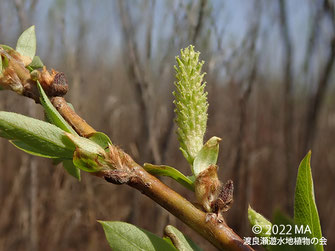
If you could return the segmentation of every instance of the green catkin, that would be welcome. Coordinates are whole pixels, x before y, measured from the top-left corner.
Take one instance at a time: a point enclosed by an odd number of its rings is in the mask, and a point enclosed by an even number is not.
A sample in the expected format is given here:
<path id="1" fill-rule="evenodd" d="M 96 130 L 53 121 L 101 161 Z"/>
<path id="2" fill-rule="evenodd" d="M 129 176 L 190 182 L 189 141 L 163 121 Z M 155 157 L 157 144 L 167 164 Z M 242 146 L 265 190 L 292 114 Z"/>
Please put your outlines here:
<path id="1" fill-rule="evenodd" d="M 178 127 L 177 132 L 178 138 L 180 145 L 180 149 L 187 160 L 192 165 L 193 161 L 197 154 L 203 146 L 203 140 L 206 129 L 208 116 L 207 111 L 208 109 L 207 94 L 204 90 L 206 84 L 203 80 L 205 73 L 201 73 L 201 71 L 204 61 L 199 62 L 199 58 L 200 52 L 194 52 L 194 46 L 191 45 L 182 51 L 181 49 L 181 55 L 176 57 L 176 59 L 178 66 L 175 66 L 177 82 L 175 82 L 176 90 L 172 93 L 175 97 L 175 102 L 174 100 L 176 117 L 175 121 Z"/>

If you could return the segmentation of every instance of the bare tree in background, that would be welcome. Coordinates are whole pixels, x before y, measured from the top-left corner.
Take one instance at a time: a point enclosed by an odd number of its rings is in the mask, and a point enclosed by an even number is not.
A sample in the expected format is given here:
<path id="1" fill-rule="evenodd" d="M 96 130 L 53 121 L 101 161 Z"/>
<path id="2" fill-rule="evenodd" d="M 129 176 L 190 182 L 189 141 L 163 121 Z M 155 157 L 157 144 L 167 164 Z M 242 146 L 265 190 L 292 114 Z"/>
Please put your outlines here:
<path id="1" fill-rule="evenodd" d="M 248 163 L 246 160 L 245 152 L 246 148 L 246 130 L 248 126 L 247 113 L 249 100 L 257 75 L 258 57 L 256 47 L 260 26 L 260 17 L 262 12 L 261 7 L 257 0 L 255 3 L 255 10 L 254 19 L 250 26 L 249 30 L 246 35 L 245 44 L 246 42 L 245 54 L 248 56 L 244 57 L 250 59 L 246 63 L 248 70 L 244 81 L 245 86 L 241 85 L 241 92 L 239 100 L 239 117 L 238 132 L 236 140 L 236 153 L 233 166 L 233 174 L 234 186 L 237 187 L 237 196 L 238 201 L 236 203 L 240 206 L 235 211 L 235 220 L 239 219 L 240 223 L 239 226 L 236 226 L 239 230 L 246 231 L 247 222 L 240 220 L 244 218 L 243 215 L 246 212 L 248 204 L 250 200 L 249 193 L 250 189 L 249 184 L 249 176 L 250 178 Z"/>
<path id="2" fill-rule="evenodd" d="M 328 196 L 329 189 L 333 189 L 334 133 L 333 119 L 335 115 L 332 83 L 334 62 L 334 3 L 329 0 L 309 0 L 303 11 L 295 12 L 294 8 L 301 7 L 299 1 L 243 1 L 186 0 L 166 1 L 147 0 L 131 1 L 51 1 L 24 0 L 0 1 L 0 43 L 15 46 L 17 35 L 34 22 L 39 39 L 37 51 L 44 63 L 64 72 L 71 86 L 70 101 L 79 104 L 79 112 L 98 129 L 111 136 L 113 142 L 131 152 L 137 160 L 174 166 L 182 171 L 186 170 L 187 163 L 178 149 L 173 119 L 174 59 L 181 49 L 193 43 L 203 58 L 210 103 L 207 135 L 222 136 L 220 159 L 220 174 L 233 179 L 235 187 L 235 201 L 232 209 L 227 215 L 228 222 L 243 234 L 247 232 L 246 202 L 270 218 L 274 209 L 292 204 L 292 192 L 286 191 L 285 180 L 295 180 L 298 162 L 314 144 L 313 158 L 313 170 L 318 170 L 315 174 L 315 189 L 325 236 L 329 239 L 329 248 L 334 247 L 335 243 L 330 237 L 334 229 L 334 217 L 330 218 L 334 203 Z M 10 145 L 0 140 L 0 205 L 0 250 L 24 249 L 57 250 L 79 249 L 108 250 L 108 245 L 96 224 L 96 219 L 131 221 L 158 234 L 168 222 L 189 234 L 207 250 L 211 250 L 195 236 L 180 222 L 160 208 L 124 187 L 106 187 L 89 176 L 83 175 L 81 183 L 66 175 L 61 167 L 44 168 L 49 162 L 39 163 L 38 174 L 33 175 L 27 155 L 20 154 Z M 30 107 L 4 91 L 0 95 L 0 109 L 27 114 Z M 163 177 L 164 182 L 193 201 L 192 196 L 169 179 Z M 274 55 L 278 52 L 282 61 L 274 60 Z M 302 19 L 305 29 L 299 29 Z"/>
<path id="3" fill-rule="evenodd" d="M 335 12 L 334 3 L 328 0 L 323 0 L 323 10 L 324 16 L 330 20 L 331 26 L 331 36 L 328 47 L 328 51 L 327 56 L 324 67 L 322 68 L 319 79 L 317 85 L 316 91 L 311 93 L 309 99 L 307 110 L 306 120 L 305 124 L 306 126 L 303 139 L 303 152 L 307 152 L 310 148 L 311 150 L 313 145 L 317 131 L 318 119 L 319 121 L 321 106 L 324 100 L 325 96 L 330 80 L 335 58 Z M 319 21 L 321 15 L 316 15 L 315 27 Z M 314 30 L 312 30 L 311 36 L 313 36 Z"/>
<path id="4" fill-rule="evenodd" d="M 280 28 L 283 40 L 284 46 L 284 59 L 283 64 L 284 70 L 283 74 L 284 78 L 283 105 L 284 119 L 283 121 L 284 125 L 283 129 L 284 137 L 284 145 L 286 177 L 286 191 L 287 195 L 286 208 L 287 212 L 291 212 L 293 208 L 292 204 L 292 200 L 294 192 L 295 173 L 296 167 L 295 169 L 293 159 L 294 151 L 294 145 L 293 130 L 294 116 L 293 81 L 293 73 L 292 64 L 293 56 L 292 43 L 289 30 L 286 0 L 279 0 L 279 8 Z"/>

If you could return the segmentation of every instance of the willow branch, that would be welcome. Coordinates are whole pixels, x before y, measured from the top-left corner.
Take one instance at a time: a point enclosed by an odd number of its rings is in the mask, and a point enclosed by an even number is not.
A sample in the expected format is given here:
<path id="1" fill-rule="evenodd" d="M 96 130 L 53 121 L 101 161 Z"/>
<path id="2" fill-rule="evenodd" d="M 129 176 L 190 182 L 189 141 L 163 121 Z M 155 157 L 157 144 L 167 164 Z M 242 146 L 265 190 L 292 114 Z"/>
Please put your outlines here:
<path id="1" fill-rule="evenodd" d="M 250 247 L 243 244 L 243 240 L 224 222 L 220 223 L 212 219 L 206 223 L 206 213 L 198 209 L 191 203 L 159 180 L 147 172 L 131 158 L 128 154 L 113 146 L 114 152 L 112 158 L 119 166 L 114 170 L 103 171 L 93 174 L 110 182 L 116 184 L 126 184 L 138 190 L 156 202 L 197 232 L 219 249 L 236 250 L 254 250 Z M 77 132 L 83 136 L 91 134 L 95 130 L 89 125 L 74 112 L 63 97 L 53 97 L 52 102 L 61 115 L 72 125 Z"/>
<path id="2" fill-rule="evenodd" d="M 253 250 L 252 248 L 244 244 L 243 240 L 230 228 L 227 225 L 224 220 L 219 220 L 215 217 L 208 217 L 209 215 L 197 208 L 190 202 L 147 172 L 122 150 L 114 146 L 110 146 L 110 158 L 113 168 L 94 173 L 92 174 L 115 184 L 126 184 L 140 191 L 163 207 L 201 235 L 219 249 L 232 250 Z M 42 73 L 37 77 L 45 91 L 51 100 L 54 106 L 62 116 L 76 131 L 80 135 L 84 137 L 89 136 L 96 131 L 73 110 L 62 96 L 66 94 L 68 87 L 64 74 L 52 70 L 50 75 L 44 68 Z M 20 69 L 24 74 L 20 74 L 21 78 L 17 78 L 22 85 L 24 90 L 17 93 L 33 99 L 39 104 L 39 94 L 37 90 L 35 81 L 29 77 L 29 73 L 25 72 L 25 68 L 21 67 Z M 0 85 L 11 90 L 12 82 L 0 82 Z M 9 69 L 16 69 L 17 60 L 12 60 L 13 67 Z M 4 72 L 4 80 L 8 74 L 13 73 L 13 70 Z"/>
<path id="3" fill-rule="evenodd" d="M 51 101 L 53 105 L 67 122 L 73 127 L 78 134 L 84 137 L 87 137 L 91 135 L 95 132 L 96 132 L 90 125 L 86 123 L 86 121 L 79 116 L 69 105 L 63 97 L 52 97 Z"/>

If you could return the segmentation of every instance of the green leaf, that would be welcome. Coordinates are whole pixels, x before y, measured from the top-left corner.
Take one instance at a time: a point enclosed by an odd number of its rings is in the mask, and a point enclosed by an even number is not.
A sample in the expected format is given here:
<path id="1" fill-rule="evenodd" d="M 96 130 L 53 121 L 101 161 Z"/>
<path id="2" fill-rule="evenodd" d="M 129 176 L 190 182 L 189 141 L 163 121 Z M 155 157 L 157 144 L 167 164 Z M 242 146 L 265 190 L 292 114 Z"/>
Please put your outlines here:
<path id="1" fill-rule="evenodd" d="M 97 156 L 89 155 L 88 155 L 80 149 L 77 149 L 74 154 L 73 158 L 73 162 L 74 166 L 86 172 L 97 172 L 103 169 L 102 164 L 100 164 L 100 163 Z M 103 158 L 99 158 L 102 162 L 103 160 Z"/>
<path id="2" fill-rule="evenodd" d="M 54 158 L 53 160 L 52 158 L 52 163 L 53 165 L 57 165 L 63 162 L 64 160 L 65 159 L 58 158 Z"/>
<path id="3" fill-rule="evenodd" d="M 29 154 L 41 157 L 48 158 L 58 158 L 52 155 L 49 155 L 42 153 L 40 149 L 37 148 L 27 144 L 19 140 L 10 140 L 9 142 L 13 144 L 14 146 L 23 151 Z"/>
<path id="4" fill-rule="evenodd" d="M 195 244 L 191 239 L 186 236 L 176 228 L 170 225 L 169 225 L 165 227 L 164 232 L 165 235 L 170 238 L 170 239 L 176 248 L 180 251 L 202 251 L 202 249 Z"/>
<path id="5" fill-rule="evenodd" d="M 164 165 L 155 165 L 147 163 L 143 163 L 145 164 L 143 166 L 145 170 L 151 174 L 155 175 L 166 176 L 171 178 L 175 180 L 182 185 L 192 191 L 194 191 L 194 182 L 189 178 L 180 172 L 176 169 L 172 167 Z"/>
<path id="6" fill-rule="evenodd" d="M 163 237 L 162 239 L 165 241 L 169 244 L 173 246 L 174 246 L 170 238 L 168 237 Z"/>
<path id="7" fill-rule="evenodd" d="M 86 152 L 87 152 L 88 155 L 104 155 L 105 153 L 104 149 L 99 145 L 93 141 L 89 140 L 89 139 L 68 133 L 66 133 L 66 135 L 77 147 L 78 148 Z"/>
<path id="8" fill-rule="evenodd" d="M 112 145 L 112 143 L 109 137 L 105 134 L 101 132 L 96 132 L 89 136 L 90 141 L 91 140 L 102 147 L 104 149 L 108 148 L 109 144 Z"/>
<path id="9" fill-rule="evenodd" d="M 80 181 L 81 179 L 80 173 L 80 169 L 78 168 L 74 165 L 72 160 L 64 160 L 63 162 L 63 166 L 66 171 L 72 176 Z"/>
<path id="10" fill-rule="evenodd" d="M 36 51 L 36 43 L 35 26 L 31 26 L 31 27 L 24 31 L 19 38 L 17 42 L 16 49 L 16 51 L 20 53 L 22 55 L 28 57 L 32 60 L 34 58 Z"/>
<path id="11" fill-rule="evenodd" d="M 147 251 L 162 251 L 160 250 L 169 251 L 176 251 L 178 250 L 166 241 L 150 232 L 135 226 L 128 223 L 115 221 L 97 221 L 102 225 L 108 242 L 113 251 L 136 251 L 140 250 Z"/>
<path id="12" fill-rule="evenodd" d="M 3 70 L 2 57 L 0 54 L 0 78 L 1 76 Z M 1 89 L 1 85 L 0 87 Z"/>
<path id="13" fill-rule="evenodd" d="M 298 171 L 297 179 L 296 184 L 294 206 L 294 219 L 296 224 L 307 226 L 311 229 L 312 233 L 312 237 L 315 237 L 319 239 L 322 237 L 321 227 L 320 224 L 319 217 L 315 201 L 315 197 L 314 192 L 312 175 L 310 163 L 311 153 L 310 151 L 301 162 Z M 316 245 L 316 250 L 320 251 L 324 249 L 322 245 Z"/>
<path id="14" fill-rule="evenodd" d="M 198 153 L 195 159 L 194 158 L 193 168 L 193 172 L 196 177 L 203 171 L 207 169 L 210 165 L 216 165 L 218 157 L 219 149 L 219 143 L 221 140 L 220 138 L 213 136 L 215 137 L 210 138 Z"/>
<path id="15" fill-rule="evenodd" d="M 8 51 L 15 50 L 13 48 L 7 45 L 1 44 L 0 43 L 0 48 L 1 46 L 4 50 Z"/>
<path id="16" fill-rule="evenodd" d="M 248 211 L 248 216 L 249 222 L 252 228 L 256 226 L 260 226 L 262 231 L 256 235 L 260 237 L 270 237 L 271 235 L 271 230 L 270 232 L 267 230 L 271 229 L 272 225 L 273 224 L 262 215 L 253 210 L 249 204 Z"/>
<path id="17" fill-rule="evenodd" d="M 32 61 L 28 66 L 32 68 L 33 70 L 38 69 L 43 67 L 44 65 L 42 61 L 39 56 L 34 56 L 33 60 Z"/>
<path id="18" fill-rule="evenodd" d="M 4 70 L 7 66 L 8 68 L 9 62 L 9 61 L 7 57 L 5 55 L 2 60 L 2 67 Z"/>
<path id="19" fill-rule="evenodd" d="M 96 172 L 102 169 L 106 166 L 108 166 L 105 161 L 106 153 L 103 148 L 94 142 L 86 138 L 75 135 L 66 132 L 67 137 L 76 145 L 76 149 L 73 156 L 73 164 L 78 168 L 84 171 L 89 172 Z"/>
<path id="20" fill-rule="evenodd" d="M 45 93 L 38 80 L 37 83 L 38 90 L 40 94 L 40 101 L 45 111 L 46 116 L 49 122 L 55 125 L 65 131 L 71 133 L 75 135 L 78 135 L 75 131 L 65 120 L 59 113 L 54 106 L 53 106 L 48 97 Z"/>
<path id="21" fill-rule="evenodd" d="M 57 127 L 49 123 L 19 114 L 1 111 L 0 114 L 0 136 L 11 140 L 27 151 L 35 152 L 35 155 L 44 156 L 48 156 L 54 158 L 72 159 L 75 148 L 74 144 L 67 138 L 64 131 Z M 29 146 L 30 150 L 26 148 Z"/>

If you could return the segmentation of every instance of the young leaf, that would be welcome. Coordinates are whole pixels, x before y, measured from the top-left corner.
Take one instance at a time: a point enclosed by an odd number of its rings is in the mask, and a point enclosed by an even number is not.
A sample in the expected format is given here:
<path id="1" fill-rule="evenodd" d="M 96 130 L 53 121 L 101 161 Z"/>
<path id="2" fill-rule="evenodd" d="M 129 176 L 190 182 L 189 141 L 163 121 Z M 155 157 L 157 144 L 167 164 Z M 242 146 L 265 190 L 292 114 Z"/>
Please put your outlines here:
<path id="1" fill-rule="evenodd" d="M 8 112 L 0 111 L 0 136 L 16 142 L 14 143 L 23 142 L 19 145 L 23 148 L 26 146 L 30 146 L 33 152 L 40 155 L 56 158 L 72 159 L 75 148 L 74 144 L 65 136 L 65 132 L 59 128 L 49 123 L 19 114 Z M 24 148 L 28 151 L 30 150 Z"/>
<path id="2" fill-rule="evenodd" d="M 90 141 L 91 140 L 102 147 L 104 149 L 108 148 L 109 143 L 111 146 L 112 144 L 112 143 L 109 137 L 105 134 L 101 132 L 96 132 L 89 136 Z"/>
<path id="3" fill-rule="evenodd" d="M 29 58 L 30 58 L 32 62 L 33 57 L 34 58 L 36 51 L 36 43 L 35 26 L 31 26 L 31 27 L 24 31 L 19 38 L 17 42 L 16 49 L 16 51 L 20 53 L 20 54 Z"/>
<path id="4" fill-rule="evenodd" d="M 14 50 L 13 48 L 7 45 L 1 44 L 0 43 L 0 47 L 1 47 L 7 51 Z"/>
<path id="5" fill-rule="evenodd" d="M 151 174 L 155 175 L 166 176 L 171 178 L 175 180 L 182 185 L 192 191 L 194 191 L 194 182 L 189 178 L 180 172 L 176 169 L 172 167 L 164 165 L 155 165 L 147 163 L 143 163 L 145 164 L 143 166 L 145 170 Z"/>
<path id="6" fill-rule="evenodd" d="M 176 119 L 175 120 L 178 127 L 177 132 L 180 149 L 188 162 L 192 165 L 195 157 L 202 147 L 203 145 L 203 138 L 206 130 L 207 122 L 207 108 L 208 110 L 207 94 L 204 90 L 205 86 L 203 82 L 204 73 L 201 73 L 201 69 L 204 62 L 199 62 L 199 52 L 195 52 L 193 46 L 189 46 L 189 47 L 181 51 L 181 55 L 175 58 L 179 67 L 175 66 L 177 82 L 175 84 L 177 90 L 173 93 L 175 97 L 174 105 L 175 104 Z"/>
<path id="7" fill-rule="evenodd" d="M 196 245 L 193 241 L 186 236 L 176 228 L 170 225 L 167 225 L 164 230 L 164 234 L 168 237 L 169 237 L 175 247 L 180 251 L 202 251 L 202 249 Z"/>
<path id="8" fill-rule="evenodd" d="M 2 57 L 2 67 L 3 71 L 7 66 L 8 68 L 9 62 L 9 61 L 7 57 L 5 56 L 7 55 L 2 55 L 3 59 Z"/>
<path id="9" fill-rule="evenodd" d="M 39 56 L 34 56 L 33 60 L 32 61 L 28 66 L 32 68 L 33 70 L 38 69 L 43 67 L 44 65 L 42 61 Z"/>
<path id="10" fill-rule="evenodd" d="M 106 157 L 107 157 L 106 153 L 103 148 L 102 148 L 97 144 L 89 139 L 78 136 L 68 133 L 66 133 L 67 137 L 76 145 L 76 149 L 73 156 L 73 164 L 78 168 L 84 171 L 89 172 L 96 172 L 108 166 L 105 161 Z"/>
<path id="11" fill-rule="evenodd" d="M 105 153 L 104 149 L 99 145 L 96 143 L 86 138 L 75 135 L 68 133 L 66 133 L 66 135 L 77 147 L 78 148 L 88 153 L 86 154 L 89 155 L 104 155 Z"/>
<path id="12" fill-rule="evenodd" d="M 3 70 L 2 58 L 0 54 L 0 78 Z M 1 89 L 1 85 L 0 87 Z"/>
<path id="13" fill-rule="evenodd" d="M 252 228 L 255 228 L 255 226 L 260 226 L 261 232 L 260 232 L 257 234 L 256 235 L 260 237 L 270 237 L 271 235 L 271 231 L 269 231 L 272 227 L 272 223 L 268 220 L 262 215 L 253 210 L 249 204 L 248 211 L 248 216 L 249 222 Z M 256 229 L 252 231 L 254 232 L 258 230 Z"/>
<path id="14" fill-rule="evenodd" d="M 296 184 L 294 206 L 294 219 L 296 224 L 307 226 L 311 229 L 312 237 L 315 237 L 319 239 L 322 237 L 321 227 L 320 224 L 319 217 L 315 201 L 315 197 L 314 192 L 312 175 L 310 163 L 311 153 L 310 151 L 301 162 L 298 171 L 297 179 Z M 324 249 L 322 245 L 316 245 L 316 250 L 320 251 Z"/>
<path id="15" fill-rule="evenodd" d="M 72 176 L 80 181 L 81 179 L 80 173 L 80 169 L 78 168 L 74 165 L 72 160 L 64 160 L 63 162 L 63 166 L 66 171 Z"/>
<path id="16" fill-rule="evenodd" d="M 115 251 L 125 251 L 123 250 L 132 251 L 142 250 L 145 251 L 158 251 L 162 250 L 167 251 L 176 251 L 178 250 L 166 241 L 152 233 L 130 224 L 129 223 L 113 221 L 98 221 L 102 226 L 104 230 L 107 240 L 111 248 Z"/>
<path id="17" fill-rule="evenodd" d="M 77 135 L 77 134 L 74 130 L 65 120 L 59 113 L 54 106 L 53 106 L 48 97 L 45 93 L 38 80 L 37 83 L 38 90 L 40 94 L 40 101 L 45 111 L 45 113 L 49 122 L 55 125 L 65 131 L 71 133 L 75 135 Z"/>
<path id="18" fill-rule="evenodd" d="M 208 140 L 199 152 L 194 160 L 193 167 L 193 172 L 196 177 L 203 171 L 207 169 L 210 165 L 216 165 L 218 156 L 219 148 L 219 142 L 222 140 L 219 138 L 214 136 Z"/>

